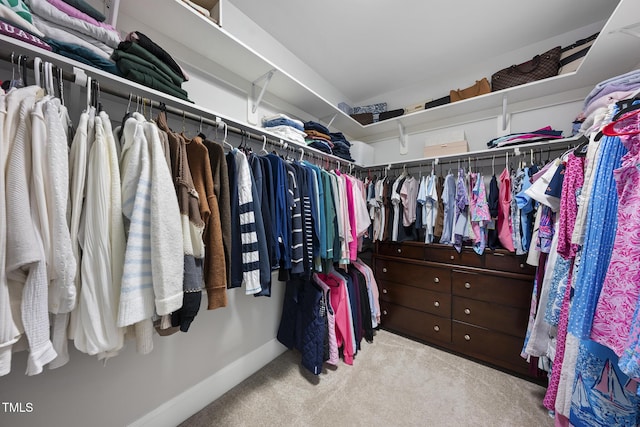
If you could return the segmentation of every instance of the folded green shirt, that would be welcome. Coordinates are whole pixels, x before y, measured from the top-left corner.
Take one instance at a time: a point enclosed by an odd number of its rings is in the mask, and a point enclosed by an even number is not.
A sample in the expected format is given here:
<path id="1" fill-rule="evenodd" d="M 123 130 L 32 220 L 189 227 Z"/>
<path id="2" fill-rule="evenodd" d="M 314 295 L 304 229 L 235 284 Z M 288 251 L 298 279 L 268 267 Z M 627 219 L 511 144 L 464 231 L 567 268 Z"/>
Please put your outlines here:
<path id="1" fill-rule="evenodd" d="M 156 66 L 152 63 L 145 60 L 135 55 L 133 55 L 127 52 L 116 49 L 111 55 L 111 59 L 117 62 L 124 61 L 123 64 L 126 64 L 127 68 L 130 68 L 145 72 L 148 70 L 152 70 L 154 72 L 153 76 L 166 82 L 169 84 L 180 87 L 181 83 L 175 83 L 175 81 L 161 69 Z"/>
<path id="2" fill-rule="evenodd" d="M 184 78 L 176 74 L 169 66 L 147 50 L 136 43 L 125 41 L 119 44 L 118 48 L 114 52 L 122 51 L 135 56 L 152 64 L 169 76 L 175 85 L 179 86 L 184 82 Z"/>
<path id="3" fill-rule="evenodd" d="M 144 72 L 132 69 L 125 71 L 121 69 L 124 76 L 128 79 L 134 81 L 143 85 L 160 91 L 184 100 L 191 102 L 188 98 L 187 92 L 176 86 L 167 84 L 159 80 Z"/>

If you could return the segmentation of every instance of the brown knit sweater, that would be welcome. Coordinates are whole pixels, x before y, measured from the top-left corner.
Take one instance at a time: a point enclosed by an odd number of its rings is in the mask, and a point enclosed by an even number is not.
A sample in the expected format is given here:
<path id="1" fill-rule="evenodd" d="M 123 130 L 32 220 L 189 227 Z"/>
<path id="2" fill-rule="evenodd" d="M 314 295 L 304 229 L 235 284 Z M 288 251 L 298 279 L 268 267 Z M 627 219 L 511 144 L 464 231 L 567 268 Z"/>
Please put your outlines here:
<path id="1" fill-rule="evenodd" d="M 216 194 L 220 211 L 220 219 L 225 257 L 226 275 L 227 288 L 231 282 L 230 270 L 231 268 L 231 204 L 228 173 L 227 168 L 226 157 L 222 145 L 213 141 L 205 140 L 204 143 L 208 150 L 210 162 L 214 183 L 214 193 Z"/>
<path id="2" fill-rule="evenodd" d="M 204 237 L 205 247 L 204 272 L 205 287 L 207 291 L 209 310 L 227 306 L 226 285 L 225 253 L 223 245 L 220 212 L 217 197 L 214 190 L 214 182 L 210 162 L 208 150 L 199 136 L 189 140 L 186 147 L 189 164 L 194 185 L 199 195 L 200 209 L 201 216 L 205 224 Z"/>

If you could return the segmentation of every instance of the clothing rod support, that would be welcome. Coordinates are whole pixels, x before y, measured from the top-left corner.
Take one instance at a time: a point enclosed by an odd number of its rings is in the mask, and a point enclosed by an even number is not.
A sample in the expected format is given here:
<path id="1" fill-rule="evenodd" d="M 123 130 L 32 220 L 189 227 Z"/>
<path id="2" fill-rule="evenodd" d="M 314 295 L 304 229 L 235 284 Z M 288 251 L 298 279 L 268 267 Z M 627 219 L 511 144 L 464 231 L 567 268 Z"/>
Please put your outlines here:
<path id="1" fill-rule="evenodd" d="M 252 84 L 252 95 L 251 99 L 252 105 L 252 113 L 255 114 L 262 100 L 268 86 L 273 76 L 277 69 L 273 69 L 256 79 Z M 255 90 L 257 83 L 262 80 L 264 80 L 264 85 L 263 85 L 257 98 L 255 98 Z"/>

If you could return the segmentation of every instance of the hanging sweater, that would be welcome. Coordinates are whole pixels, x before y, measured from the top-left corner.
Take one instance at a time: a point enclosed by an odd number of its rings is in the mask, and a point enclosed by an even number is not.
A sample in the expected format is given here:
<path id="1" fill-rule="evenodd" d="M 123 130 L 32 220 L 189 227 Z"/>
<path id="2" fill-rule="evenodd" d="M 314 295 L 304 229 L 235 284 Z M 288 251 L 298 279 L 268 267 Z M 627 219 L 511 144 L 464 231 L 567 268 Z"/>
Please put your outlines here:
<path id="1" fill-rule="evenodd" d="M 251 172 L 245 154 L 240 151 L 236 151 L 235 156 L 237 175 L 239 210 L 242 250 L 243 282 L 246 294 L 255 294 L 261 291 L 260 280 L 260 260 L 258 247 L 256 223 L 252 192 Z"/>
<path id="2" fill-rule="evenodd" d="M 159 128 L 167 133 L 169 141 L 173 179 L 181 216 L 183 251 L 184 266 L 183 279 L 183 292 L 196 293 L 203 288 L 203 263 L 205 250 L 203 241 L 204 223 L 200 214 L 198 193 L 194 186 L 186 151 L 186 144 L 183 138 L 171 131 L 167 122 L 166 113 L 162 112 L 156 117 L 156 122 Z"/>
<path id="3" fill-rule="evenodd" d="M 0 225 L 0 244 L 0 376 L 6 375 L 10 372 L 11 364 L 11 355 L 12 345 L 19 340 L 20 334 L 12 315 L 10 297 L 5 268 L 7 231 L 5 224 L 6 224 L 5 181 L 5 174 L 0 172 Z M 3 92 L 0 96 L 0 135 L 3 135 L 6 115 L 6 98 Z M 4 150 L 0 146 L 0 164 L 4 173 L 5 155 Z"/>
<path id="4" fill-rule="evenodd" d="M 203 236 L 205 245 L 204 264 L 204 280 L 207 293 L 209 310 L 227 306 L 226 283 L 225 254 L 224 250 L 218 200 L 215 193 L 210 161 L 208 150 L 199 136 L 186 143 L 186 151 L 194 185 L 199 195 L 199 202 L 200 214 L 205 226 Z"/>
<path id="5" fill-rule="evenodd" d="M 172 313 L 182 307 L 182 288 L 181 284 L 183 272 L 182 251 L 182 229 L 180 225 L 180 212 L 177 199 L 173 191 L 171 172 L 167 164 L 157 127 L 153 122 L 145 121 L 143 116 L 135 115 L 141 121 L 142 121 L 151 156 L 151 249 L 153 286 L 155 298 L 155 311 L 160 316 Z"/>
<path id="6" fill-rule="evenodd" d="M 229 188 L 229 180 L 226 159 L 222 145 L 205 139 L 204 143 L 207 148 L 209 156 L 211 172 L 213 180 L 214 190 L 218 203 L 221 232 L 224 250 L 225 259 L 226 281 L 227 287 L 231 279 L 231 212 Z"/>
<path id="7" fill-rule="evenodd" d="M 30 112 L 36 100 L 35 96 L 27 96 L 20 104 L 15 140 L 9 156 L 6 173 L 7 231 L 6 273 L 12 287 L 22 296 L 20 307 L 22 322 L 29 347 L 29 355 L 27 363 L 27 375 L 39 374 L 44 366 L 57 356 L 49 338 L 48 287 L 43 244 L 32 219 L 29 199 L 26 195 L 30 194 L 29 178 L 31 174 L 30 147 L 31 125 Z"/>
<path id="8" fill-rule="evenodd" d="M 77 349 L 91 355 L 105 354 L 114 355 L 124 346 L 124 329 L 117 324 L 118 300 L 120 296 L 119 281 L 113 279 L 111 241 L 111 172 L 108 148 L 101 117 L 95 117 L 95 139 L 89 152 L 88 171 L 86 183 L 86 195 L 84 212 L 85 218 L 84 240 L 82 245 L 83 255 L 81 263 L 82 283 L 80 290 L 77 309 L 79 320 L 78 327 L 75 331 L 74 342 Z M 115 244 L 122 244 L 121 240 Z"/>

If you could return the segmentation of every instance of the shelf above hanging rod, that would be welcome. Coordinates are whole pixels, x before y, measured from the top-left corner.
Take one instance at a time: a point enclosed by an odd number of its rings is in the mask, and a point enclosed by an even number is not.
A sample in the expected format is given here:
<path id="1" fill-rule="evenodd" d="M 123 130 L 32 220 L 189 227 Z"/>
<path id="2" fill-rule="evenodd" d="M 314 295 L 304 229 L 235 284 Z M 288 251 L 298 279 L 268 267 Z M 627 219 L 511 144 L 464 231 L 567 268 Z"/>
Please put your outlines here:
<path id="1" fill-rule="evenodd" d="M 286 139 L 263 128 L 245 124 L 191 103 L 184 101 L 150 88 L 55 53 L 44 50 L 12 38 L 0 35 L 0 59 L 11 63 L 12 53 L 15 58 L 22 54 L 28 56 L 27 67 L 33 70 L 33 58 L 38 57 L 44 62 L 51 62 L 58 68 L 63 70 L 63 80 L 75 83 L 77 73 L 69 72 L 68 69 L 80 70 L 80 73 L 100 82 L 100 92 L 125 100 L 129 99 L 130 95 L 137 96 L 141 94 L 140 98 L 145 99 L 152 108 L 158 108 L 164 103 L 167 112 L 193 120 L 215 126 L 220 126 L 219 120 L 228 126 L 228 131 L 238 135 L 244 135 L 250 139 L 262 142 L 264 135 L 274 146 L 280 146 L 282 140 L 289 146 L 298 147 L 304 150 L 306 154 L 313 153 L 315 157 L 329 162 L 337 166 L 341 164 L 347 165 L 352 164 L 356 168 L 361 168 L 361 166 L 334 155 L 328 154 L 314 148 Z M 129 88 L 130 92 L 122 92 L 122 87 Z M 215 120 L 208 119 L 212 116 Z"/>

